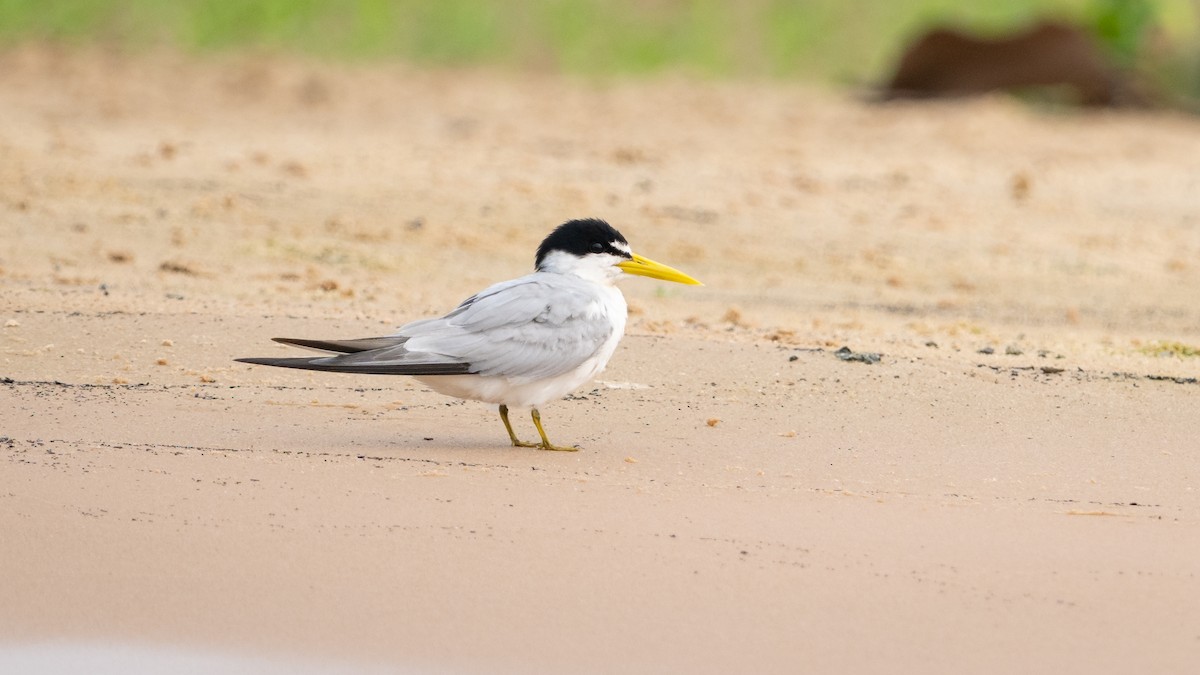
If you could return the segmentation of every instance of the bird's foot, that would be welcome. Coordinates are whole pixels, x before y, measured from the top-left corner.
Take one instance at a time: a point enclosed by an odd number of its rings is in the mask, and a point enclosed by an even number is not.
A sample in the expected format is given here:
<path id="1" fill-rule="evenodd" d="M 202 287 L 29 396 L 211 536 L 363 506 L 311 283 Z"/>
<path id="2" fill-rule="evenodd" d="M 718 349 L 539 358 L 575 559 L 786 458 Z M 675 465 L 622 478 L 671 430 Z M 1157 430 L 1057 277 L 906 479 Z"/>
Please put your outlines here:
<path id="1" fill-rule="evenodd" d="M 580 449 L 575 446 L 570 447 L 556 446 L 550 442 L 541 423 L 540 412 L 534 407 L 531 412 L 531 416 L 535 426 L 543 442 L 537 445 L 540 449 L 549 451 L 572 452 L 576 452 Z"/>
<path id="2" fill-rule="evenodd" d="M 513 447 L 523 447 L 536 448 L 547 451 L 576 452 L 580 449 L 576 446 L 567 447 L 554 445 L 548 439 L 542 426 L 539 413 L 535 407 L 532 411 L 532 418 L 542 440 L 540 443 L 523 441 L 519 440 L 512 428 L 508 416 L 508 406 L 501 404 L 499 408 L 499 412 Z"/>
<path id="3" fill-rule="evenodd" d="M 536 447 L 542 450 L 550 451 L 569 452 L 578 452 L 580 448 L 576 446 L 567 447 L 554 445 L 547 442 L 543 443 L 530 443 L 529 446 Z"/>
<path id="4" fill-rule="evenodd" d="M 577 452 L 580 448 L 577 446 L 565 447 L 547 443 L 522 441 L 514 437 L 511 439 L 513 447 L 536 448 L 541 450 L 567 452 Z"/>

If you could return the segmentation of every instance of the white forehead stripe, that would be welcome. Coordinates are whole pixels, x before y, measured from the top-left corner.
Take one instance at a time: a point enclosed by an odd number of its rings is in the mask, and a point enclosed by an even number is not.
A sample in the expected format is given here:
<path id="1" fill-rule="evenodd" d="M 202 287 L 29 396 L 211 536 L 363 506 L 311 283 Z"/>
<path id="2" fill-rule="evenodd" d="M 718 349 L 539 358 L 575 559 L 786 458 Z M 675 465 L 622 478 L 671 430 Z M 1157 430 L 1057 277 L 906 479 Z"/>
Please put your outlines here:
<path id="1" fill-rule="evenodd" d="M 610 244 L 614 248 L 630 255 L 632 255 L 632 251 L 630 246 L 626 243 L 618 241 L 614 241 Z"/>

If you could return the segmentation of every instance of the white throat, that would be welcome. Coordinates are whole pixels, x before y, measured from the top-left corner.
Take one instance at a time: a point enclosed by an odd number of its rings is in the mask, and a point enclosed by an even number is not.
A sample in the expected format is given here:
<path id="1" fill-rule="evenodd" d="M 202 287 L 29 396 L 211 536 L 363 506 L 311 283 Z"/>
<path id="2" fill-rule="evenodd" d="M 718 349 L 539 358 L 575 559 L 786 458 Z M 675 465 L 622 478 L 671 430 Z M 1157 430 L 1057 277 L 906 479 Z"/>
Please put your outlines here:
<path id="1" fill-rule="evenodd" d="M 615 265 L 624 259 L 610 254 L 590 254 L 580 257 L 561 251 L 552 251 L 542 259 L 539 271 L 553 273 L 576 276 L 603 285 L 612 285 L 624 272 Z"/>

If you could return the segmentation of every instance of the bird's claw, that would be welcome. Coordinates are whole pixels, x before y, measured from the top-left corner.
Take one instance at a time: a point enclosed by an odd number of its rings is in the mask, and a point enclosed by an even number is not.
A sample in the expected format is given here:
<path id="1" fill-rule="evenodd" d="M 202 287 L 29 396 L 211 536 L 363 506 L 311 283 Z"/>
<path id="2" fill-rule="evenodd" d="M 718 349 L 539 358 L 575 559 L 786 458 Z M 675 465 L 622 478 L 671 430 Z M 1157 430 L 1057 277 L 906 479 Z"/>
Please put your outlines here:
<path id="1" fill-rule="evenodd" d="M 532 442 L 522 441 L 518 439 L 513 439 L 512 444 L 515 447 L 535 448 L 548 451 L 572 452 L 576 452 L 581 449 L 577 446 L 573 446 L 567 447 L 538 442 Z"/>

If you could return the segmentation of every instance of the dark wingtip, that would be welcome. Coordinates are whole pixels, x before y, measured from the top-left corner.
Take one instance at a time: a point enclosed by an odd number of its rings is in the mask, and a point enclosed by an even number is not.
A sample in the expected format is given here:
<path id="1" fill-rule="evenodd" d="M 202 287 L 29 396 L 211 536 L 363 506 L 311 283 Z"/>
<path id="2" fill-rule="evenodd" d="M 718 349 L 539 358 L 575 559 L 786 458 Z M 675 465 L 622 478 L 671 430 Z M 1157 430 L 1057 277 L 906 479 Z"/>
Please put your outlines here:
<path id="1" fill-rule="evenodd" d="M 282 366 L 282 368 L 300 368 L 297 364 L 309 363 L 311 359 L 280 359 L 268 357 L 249 357 L 251 358 L 232 359 L 239 363 L 247 363 L 253 365 L 267 365 Z"/>
<path id="2" fill-rule="evenodd" d="M 314 370 L 335 370 L 323 364 L 317 364 L 313 361 L 319 361 L 322 359 L 299 358 L 281 358 L 259 357 L 252 357 L 250 358 L 241 358 L 235 359 L 235 361 L 255 365 L 259 365 L 275 367 Z"/>

